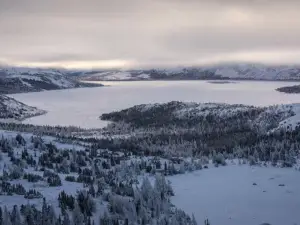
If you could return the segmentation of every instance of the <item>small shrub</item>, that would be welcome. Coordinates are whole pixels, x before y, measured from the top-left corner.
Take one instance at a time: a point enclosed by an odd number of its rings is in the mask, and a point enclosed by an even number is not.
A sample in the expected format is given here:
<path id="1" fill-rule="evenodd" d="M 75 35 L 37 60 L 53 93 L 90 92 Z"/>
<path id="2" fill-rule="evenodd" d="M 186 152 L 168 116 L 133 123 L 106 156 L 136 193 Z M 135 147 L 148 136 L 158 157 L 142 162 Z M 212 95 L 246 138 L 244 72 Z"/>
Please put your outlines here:
<path id="1" fill-rule="evenodd" d="M 65 181 L 72 182 L 76 182 L 76 178 L 73 176 L 66 176 L 65 179 Z"/>
<path id="2" fill-rule="evenodd" d="M 39 192 L 34 189 L 30 189 L 29 191 L 25 193 L 24 198 L 28 199 L 43 198 L 43 195 Z"/>

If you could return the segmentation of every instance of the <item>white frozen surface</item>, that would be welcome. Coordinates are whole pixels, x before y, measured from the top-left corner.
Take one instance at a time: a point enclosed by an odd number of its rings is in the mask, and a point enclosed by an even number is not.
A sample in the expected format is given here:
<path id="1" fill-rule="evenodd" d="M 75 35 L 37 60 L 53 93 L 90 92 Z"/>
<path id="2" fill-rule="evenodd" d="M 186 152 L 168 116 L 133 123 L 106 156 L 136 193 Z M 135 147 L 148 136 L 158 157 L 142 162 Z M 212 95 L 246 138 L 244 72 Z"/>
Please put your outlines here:
<path id="1" fill-rule="evenodd" d="M 31 106 L 35 106 L 48 112 L 44 115 L 28 119 L 24 122 L 40 125 L 73 125 L 88 128 L 96 128 L 105 126 L 107 123 L 98 119 L 101 114 L 130 107 L 138 104 L 157 103 L 162 103 L 174 100 L 179 101 L 210 102 L 237 104 L 243 104 L 261 106 L 267 106 L 275 104 L 282 104 L 299 103 L 300 99 L 299 95 L 291 95 L 278 92 L 275 89 L 279 87 L 297 84 L 296 82 L 270 82 L 248 81 L 240 81 L 236 83 L 216 84 L 207 83 L 207 81 L 143 81 L 121 82 L 104 82 L 100 82 L 105 85 L 110 85 L 109 87 L 89 88 L 49 91 L 37 93 L 15 94 L 12 97 Z"/>
<path id="2" fill-rule="evenodd" d="M 259 225 L 263 223 L 269 223 L 273 225 L 300 225 L 300 172 L 293 169 L 272 168 L 258 167 L 252 167 L 245 165 L 232 165 L 218 168 L 212 168 L 182 175 L 169 177 L 176 195 L 171 199 L 175 205 L 190 214 L 194 213 L 196 219 L 199 224 L 203 224 L 207 217 L 212 225 Z M 282 187 L 278 184 L 286 184 Z M 253 185 L 254 182 L 258 185 Z"/>

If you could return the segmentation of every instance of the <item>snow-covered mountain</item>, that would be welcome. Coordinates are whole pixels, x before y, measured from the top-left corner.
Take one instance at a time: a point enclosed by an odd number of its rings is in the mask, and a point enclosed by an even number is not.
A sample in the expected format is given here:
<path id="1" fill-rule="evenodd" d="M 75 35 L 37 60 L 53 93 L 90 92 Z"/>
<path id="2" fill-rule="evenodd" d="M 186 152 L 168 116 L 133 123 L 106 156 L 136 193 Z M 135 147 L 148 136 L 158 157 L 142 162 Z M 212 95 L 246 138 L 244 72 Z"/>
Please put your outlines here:
<path id="1" fill-rule="evenodd" d="M 214 68 L 216 69 L 215 72 L 216 75 L 220 75 L 223 77 L 227 77 L 231 79 L 244 79 L 267 80 L 300 80 L 300 66 L 268 66 L 253 64 L 254 65 L 248 64 L 238 64 L 240 65 L 235 65 L 233 66 L 227 65 Z"/>
<path id="2" fill-rule="evenodd" d="M 29 117 L 40 115 L 46 113 L 44 110 L 37 109 L 36 107 L 32 107 L 24 104 L 10 97 L 2 95 L 0 95 L 0 122 L 12 122 L 21 121 Z"/>
<path id="3" fill-rule="evenodd" d="M 257 64 L 220 64 L 220 65 L 197 67 L 185 67 L 163 68 L 140 69 L 122 70 L 79 70 L 53 69 L 37 68 L 15 67 L 0 67 L 0 86 L 3 78 L 8 79 L 6 86 L 11 86 L 11 83 L 19 87 L 21 92 L 26 92 L 27 89 L 36 91 L 43 90 L 67 88 L 71 88 L 88 85 L 79 82 L 79 80 L 94 81 L 114 81 L 137 80 L 190 80 L 235 79 L 258 80 L 287 80 L 300 81 L 300 66 L 272 66 Z M 2 89 L 0 91 L 5 93 Z"/>
<path id="4" fill-rule="evenodd" d="M 165 69 L 130 70 L 96 71 L 82 74 L 81 78 L 84 80 L 96 80 L 100 81 L 111 80 L 192 80 L 223 79 L 236 79 L 259 80 L 300 80 L 300 66 L 269 66 L 253 64 L 238 64 L 236 65 L 222 65 L 202 67 L 181 67 Z"/>
<path id="5" fill-rule="evenodd" d="M 90 87 L 91 84 L 82 83 L 68 75 L 73 71 L 50 69 L 31 68 L 15 67 L 6 67 L 4 68 L 0 68 L 0 93 L 6 94 L 37 91 L 62 89 L 84 87 Z"/>

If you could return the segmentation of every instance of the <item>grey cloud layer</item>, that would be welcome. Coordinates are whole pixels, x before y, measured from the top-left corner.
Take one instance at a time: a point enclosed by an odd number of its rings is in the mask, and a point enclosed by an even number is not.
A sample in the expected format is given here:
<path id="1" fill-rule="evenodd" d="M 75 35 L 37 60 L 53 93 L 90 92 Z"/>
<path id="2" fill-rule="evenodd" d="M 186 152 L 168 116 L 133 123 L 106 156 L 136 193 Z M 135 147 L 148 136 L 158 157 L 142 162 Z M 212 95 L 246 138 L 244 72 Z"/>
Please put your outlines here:
<path id="1" fill-rule="evenodd" d="M 267 54 L 253 54 L 253 52 L 281 54 L 281 52 L 298 55 L 300 51 L 300 17 L 297 10 L 300 5 L 297 1 L 239 0 L 213 0 L 209 1 L 199 0 L 142 0 L 90 0 L 86 1 L 78 0 L 53 0 L 49 1 L 33 0 L 0 0 L 0 24 L 1 34 L 0 38 L 1 60 L 7 63 L 40 63 L 69 64 L 79 62 L 84 63 L 88 66 L 89 62 L 112 60 L 126 61 L 144 65 L 188 63 L 218 58 L 218 60 L 234 59 L 233 55 L 244 56 L 251 61 L 251 54 L 254 61 L 271 62 Z M 292 56 L 282 62 L 295 61 Z"/>

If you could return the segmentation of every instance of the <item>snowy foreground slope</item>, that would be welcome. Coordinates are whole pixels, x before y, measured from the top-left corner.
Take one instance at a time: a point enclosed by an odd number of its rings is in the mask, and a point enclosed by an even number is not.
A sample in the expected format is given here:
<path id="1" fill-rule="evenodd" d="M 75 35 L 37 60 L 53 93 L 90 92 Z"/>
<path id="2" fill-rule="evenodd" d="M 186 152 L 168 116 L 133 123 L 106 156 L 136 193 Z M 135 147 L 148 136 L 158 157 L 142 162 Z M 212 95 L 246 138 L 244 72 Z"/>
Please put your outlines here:
<path id="1" fill-rule="evenodd" d="M 7 96 L 1 95 L 0 96 L 0 122 L 6 122 L 21 121 L 27 118 L 44 114 L 46 112 L 35 107 L 32 107 L 24 104 L 14 99 Z"/>
<path id="2" fill-rule="evenodd" d="M 82 184 L 74 184 L 70 187 L 69 183 L 63 180 L 63 185 L 60 187 L 52 186 L 54 187 L 49 187 L 46 183 L 42 182 L 26 182 L 26 180 L 18 179 L 11 182 L 13 184 L 22 184 L 26 190 L 34 189 L 40 192 L 44 197 L 48 199 L 49 203 L 53 204 L 58 207 L 56 199 L 61 191 L 66 190 L 71 194 L 75 194 L 77 191 L 82 189 Z M 2 194 L 0 197 L 0 206 L 4 206 L 4 205 L 10 209 L 12 209 L 15 204 L 19 205 L 23 204 L 25 205 L 29 202 L 36 205 L 41 205 L 42 199 L 40 198 L 33 198 L 30 200 L 19 195 L 6 196 Z M 26 145 L 15 143 L 14 150 L 14 154 L 19 155 L 24 151 L 24 147 L 28 148 L 27 152 L 29 156 L 33 156 L 34 160 L 38 160 L 38 158 L 42 153 L 36 148 L 33 152 L 33 142 L 31 142 L 31 137 L 37 137 L 30 133 L 21 133 L 24 141 Z M 54 145 L 59 149 L 70 149 L 78 151 L 84 150 L 83 146 L 68 144 L 61 143 L 56 141 L 54 137 L 47 136 L 43 136 L 42 139 L 36 139 L 37 142 L 41 141 L 45 145 L 52 143 Z M 1 154 L 0 167 L 1 171 L 0 175 L 3 175 L 3 171 L 7 171 L 14 170 L 13 163 L 9 161 L 9 157 L 6 156 L 5 151 L 5 147 L 3 147 L 3 143 L 2 143 L 0 154 Z M 18 133 L 12 131 L 8 131 L 0 130 L 0 136 L 2 136 L 2 141 L 6 139 L 6 140 L 10 141 L 15 140 Z M 43 171 L 36 171 L 32 165 L 27 165 L 23 173 L 25 172 L 43 176 Z M 66 175 L 61 175 L 63 179 Z"/>
<path id="3" fill-rule="evenodd" d="M 209 219 L 210 224 L 231 225 L 259 225 L 265 222 L 274 225 L 298 225 L 300 220 L 298 210 L 300 206 L 300 173 L 298 164 L 291 168 L 280 168 L 271 166 L 270 163 L 248 166 L 246 160 L 226 160 L 226 166 L 216 166 L 210 162 L 203 159 L 180 158 L 181 163 L 177 163 L 170 159 L 150 156 L 139 156 L 129 155 L 125 152 L 109 151 L 92 147 L 87 143 L 79 142 L 64 143 L 54 137 L 46 136 L 39 137 L 30 133 L 21 133 L 0 130 L 0 179 L 0 208 L 3 213 L 4 222 L 8 220 L 9 211 L 11 215 L 16 214 L 19 221 L 26 221 L 26 218 L 32 216 L 32 222 L 24 224 L 42 224 L 41 220 L 53 221 L 57 223 L 42 223 L 47 225 L 54 224 L 84 225 L 95 224 L 127 224 L 164 225 L 189 225 L 204 224 L 204 220 Z M 166 182 L 159 174 L 164 174 L 171 183 Z M 59 218 L 69 223 L 59 222 Z M 190 218 L 186 213 L 195 216 Z M 13 216 L 10 220 L 14 223 Z"/>
<path id="4" fill-rule="evenodd" d="M 210 218 L 211 224 L 222 225 L 252 225 L 266 223 L 274 225 L 300 225 L 300 216 L 299 212 L 300 206 L 300 171 L 290 169 L 263 167 L 251 167 L 247 165 L 230 165 L 220 168 L 211 168 L 187 174 L 174 176 L 170 178 L 174 192 L 177 194 L 172 198 L 172 202 L 178 207 L 186 211 L 187 213 L 194 214 L 199 224 L 207 218 Z"/>
<path id="5" fill-rule="evenodd" d="M 258 80 L 300 80 L 300 67 L 294 66 L 269 66 L 254 64 L 237 64 L 235 65 L 221 65 L 202 67 L 180 67 L 176 68 L 160 69 L 134 70 L 122 70 L 100 71 L 96 71 L 82 74 L 81 78 L 85 80 L 108 80 L 112 81 L 117 80 L 121 81 L 122 80 L 192 80 L 205 79 L 203 80 L 212 79 L 235 79 Z"/>
<path id="6" fill-rule="evenodd" d="M 0 181 L 0 209 L 4 224 L 24 224 L 28 225 L 41 224 L 49 225 L 58 224 L 67 224 L 72 225 L 109 224 L 164 224 L 166 220 L 171 225 L 176 225 L 175 221 L 181 221 L 179 225 L 196 225 L 196 221 L 170 203 L 170 198 L 173 193 L 170 185 L 163 176 L 157 174 L 153 187 L 148 180 L 143 180 L 139 183 L 140 178 L 154 176 L 146 167 L 157 165 L 164 162 L 168 164 L 172 162 L 152 157 L 138 157 L 126 153 L 95 148 L 88 143 L 72 141 L 68 144 L 49 136 L 37 136 L 30 133 L 21 133 L 0 130 Z"/>

